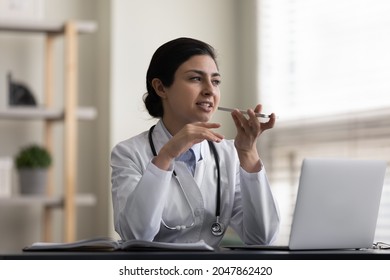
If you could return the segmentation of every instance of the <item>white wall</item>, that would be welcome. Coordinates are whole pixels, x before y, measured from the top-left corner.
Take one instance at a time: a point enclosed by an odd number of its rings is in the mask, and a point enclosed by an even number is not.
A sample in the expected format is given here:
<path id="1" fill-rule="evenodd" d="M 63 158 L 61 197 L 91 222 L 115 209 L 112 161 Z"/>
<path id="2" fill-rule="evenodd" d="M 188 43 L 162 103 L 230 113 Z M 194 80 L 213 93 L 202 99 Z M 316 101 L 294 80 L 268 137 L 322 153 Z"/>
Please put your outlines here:
<path id="1" fill-rule="evenodd" d="M 223 102 L 233 104 L 230 100 L 236 88 L 236 81 L 234 77 L 237 72 L 237 65 L 235 65 L 236 45 L 235 0 L 229 0 L 188 0 L 184 1 L 172 0 L 161 1 L 145 0 L 114 0 L 112 14 L 112 50 L 111 119 L 111 145 L 147 129 L 154 120 L 150 120 L 150 116 L 145 111 L 141 96 L 146 90 L 145 81 L 146 71 L 153 52 L 163 43 L 177 37 L 194 37 L 207 42 L 214 46 L 218 52 L 223 81 L 222 85 L 223 89 L 222 98 Z"/>

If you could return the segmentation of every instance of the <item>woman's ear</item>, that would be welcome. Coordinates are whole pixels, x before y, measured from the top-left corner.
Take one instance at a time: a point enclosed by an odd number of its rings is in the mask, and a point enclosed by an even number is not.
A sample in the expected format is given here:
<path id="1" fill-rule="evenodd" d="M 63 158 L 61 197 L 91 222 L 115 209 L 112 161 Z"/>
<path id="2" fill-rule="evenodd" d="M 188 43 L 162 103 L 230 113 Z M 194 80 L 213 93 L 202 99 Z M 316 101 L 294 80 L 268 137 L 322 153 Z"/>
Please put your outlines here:
<path id="1" fill-rule="evenodd" d="M 163 99 L 166 98 L 166 93 L 165 88 L 163 84 L 160 79 L 156 78 L 155 77 L 152 81 L 152 86 L 157 94 L 159 96 Z"/>

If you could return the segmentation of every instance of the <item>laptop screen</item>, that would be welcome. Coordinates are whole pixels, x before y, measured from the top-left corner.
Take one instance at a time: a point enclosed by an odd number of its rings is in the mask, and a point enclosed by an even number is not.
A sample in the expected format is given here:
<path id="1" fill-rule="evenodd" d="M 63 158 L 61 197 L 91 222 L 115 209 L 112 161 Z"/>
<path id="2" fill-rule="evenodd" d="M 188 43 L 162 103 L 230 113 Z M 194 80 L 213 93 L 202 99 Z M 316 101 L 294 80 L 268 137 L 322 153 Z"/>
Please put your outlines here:
<path id="1" fill-rule="evenodd" d="M 386 167 L 386 162 L 378 160 L 334 159 L 305 159 L 302 164 L 300 180 L 290 236 L 289 249 L 328 249 L 371 248 L 373 244 Z"/>

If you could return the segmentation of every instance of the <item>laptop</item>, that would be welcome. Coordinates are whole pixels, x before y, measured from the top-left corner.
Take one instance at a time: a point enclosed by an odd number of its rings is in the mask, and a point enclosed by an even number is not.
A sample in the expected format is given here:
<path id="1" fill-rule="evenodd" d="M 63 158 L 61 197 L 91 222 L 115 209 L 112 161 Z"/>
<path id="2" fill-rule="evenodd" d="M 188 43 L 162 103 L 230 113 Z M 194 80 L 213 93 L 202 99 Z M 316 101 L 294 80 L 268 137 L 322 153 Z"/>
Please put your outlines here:
<path id="1" fill-rule="evenodd" d="M 345 249 L 355 249 L 372 248 L 374 239 L 380 203 L 386 169 L 386 162 L 379 160 L 333 159 L 317 159 L 311 158 L 303 160 L 295 208 L 291 228 L 289 244 L 285 246 L 264 246 L 260 245 L 228 246 L 232 249 L 237 248 L 300 250 Z"/>

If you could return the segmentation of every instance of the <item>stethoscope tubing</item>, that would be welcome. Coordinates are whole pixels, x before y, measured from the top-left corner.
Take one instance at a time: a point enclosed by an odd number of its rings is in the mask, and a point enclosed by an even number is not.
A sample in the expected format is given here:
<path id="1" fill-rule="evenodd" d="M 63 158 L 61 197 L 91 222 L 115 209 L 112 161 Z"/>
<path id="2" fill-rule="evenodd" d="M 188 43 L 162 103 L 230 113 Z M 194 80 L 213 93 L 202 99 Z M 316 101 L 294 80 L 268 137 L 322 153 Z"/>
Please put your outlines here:
<path id="1" fill-rule="evenodd" d="M 216 222 L 212 226 L 212 234 L 218 236 L 222 234 L 224 230 L 224 225 L 220 222 L 221 194 L 221 181 L 219 160 L 219 156 L 215 146 L 213 142 L 208 141 L 209 146 L 213 153 L 217 170 L 217 184 L 216 207 Z M 155 125 L 153 125 L 149 130 L 148 134 L 148 138 L 149 142 L 152 152 L 153 156 L 157 156 L 157 152 L 155 148 L 152 135 Z M 169 226 L 162 220 L 163 225 L 167 228 L 173 230 L 178 230 L 192 227 L 194 225 L 195 221 L 190 225 L 188 226 L 179 226 L 173 227 Z M 173 170 L 173 174 L 177 180 L 183 192 L 193 214 L 193 209 L 189 201 L 187 196 L 182 188 L 181 184 L 175 170 Z"/>

